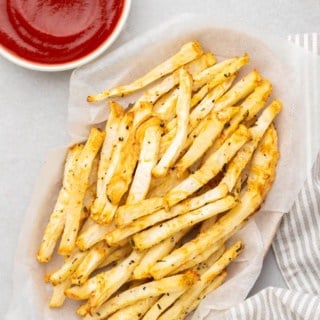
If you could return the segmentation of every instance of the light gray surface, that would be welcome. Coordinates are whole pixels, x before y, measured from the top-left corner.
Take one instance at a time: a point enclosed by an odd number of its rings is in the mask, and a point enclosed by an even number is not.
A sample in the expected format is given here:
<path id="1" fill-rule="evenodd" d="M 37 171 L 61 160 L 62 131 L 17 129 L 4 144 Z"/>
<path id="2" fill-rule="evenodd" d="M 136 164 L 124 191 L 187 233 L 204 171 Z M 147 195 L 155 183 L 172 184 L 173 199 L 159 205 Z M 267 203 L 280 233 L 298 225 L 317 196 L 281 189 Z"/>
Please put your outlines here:
<path id="1" fill-rule="evenodd" d="M 52 74 L 29 71 L 16 66 L 0 58 L 0 149 L 1 153 L 0 164 L 1 171 L 0 190 L 0 233 L 1 237 L 0 246 L 0 319 L 5 312 L 11 295 L 11 273 L 14 255 L 19 233 L 32 188 L 40 167 L 44 160 L 49 149 L 62 144 L 68 139 L 65 129 L 68 86 L 70 72 Z M 126 28 L 113 47 L 114 48 L 167 19 L 184 12 L 206 14 L 211 16 L 213 21 L 227 25 L 232 21 L 238 21 L 240 25 L 247 26 L 286 38 L 287 34 L 294 33 L 320 31 L 320 0 L 293 1 L 283 0 L 258 1 L 254 0 L 241 1 L 179 0 L 174 1 L 164 0 L 134 0 L 132 10 Z M 273 252 L 268 252 L 261 275 L 252 291 L 254 293 L 267 286 L 286 287 L 275 263 Z"/>

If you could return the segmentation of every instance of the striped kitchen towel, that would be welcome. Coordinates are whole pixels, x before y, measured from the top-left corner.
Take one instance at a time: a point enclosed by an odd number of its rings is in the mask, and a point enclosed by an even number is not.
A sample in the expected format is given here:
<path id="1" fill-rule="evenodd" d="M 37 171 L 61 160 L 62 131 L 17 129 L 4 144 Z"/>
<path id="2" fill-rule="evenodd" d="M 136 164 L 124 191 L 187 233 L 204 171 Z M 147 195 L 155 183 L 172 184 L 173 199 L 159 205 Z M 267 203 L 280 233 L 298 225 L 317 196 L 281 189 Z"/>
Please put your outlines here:
<path id="1" fill-rule="evenodd" d="M 224 319 L 233 320 L 320 320 L 320 154 L 319 152 L 313 166 L 290 212 L 284 215 L 283 219 L 273 243 L 273 247 L 279 267 L 289 289 L 277 288 L 270 287 L 249 298 L 242 303 L 232 308 L 225 314 Z M 320 108 L 314 108 L 316 96 L 320 89 L 316 79 L 320 69 L 311 69 L 309 60 L 299 67 L 303 68 L 309 90 L 304 98 L 307 111 L 308 125 L 307 139 L 309 149 L 307 154 L 309 167 L 313 161 L 319 148 L 320 129 Z M 316 57 L 320 52 L 320 34 L 310 34 L 294 35 L 289 37 L 289 41 L 310 51 Z"/>

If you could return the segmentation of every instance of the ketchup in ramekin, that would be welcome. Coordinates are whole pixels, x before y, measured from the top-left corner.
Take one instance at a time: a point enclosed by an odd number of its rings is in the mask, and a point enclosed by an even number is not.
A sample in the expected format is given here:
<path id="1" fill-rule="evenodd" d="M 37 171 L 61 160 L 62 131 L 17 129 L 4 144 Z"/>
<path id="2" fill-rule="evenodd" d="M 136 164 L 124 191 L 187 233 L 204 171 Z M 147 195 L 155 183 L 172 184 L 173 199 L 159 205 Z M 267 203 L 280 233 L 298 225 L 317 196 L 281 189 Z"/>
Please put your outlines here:
<path id="1" fill-rule="evenodd" d="M 86 56 L 101 46 L 110 36 L 114 31 L 122 15 L 126 0 L 0 0 L 0 45 L 4 49 L 20 58 L 39 64 L 52 65 L 63 64 L 78 60 Z"/>

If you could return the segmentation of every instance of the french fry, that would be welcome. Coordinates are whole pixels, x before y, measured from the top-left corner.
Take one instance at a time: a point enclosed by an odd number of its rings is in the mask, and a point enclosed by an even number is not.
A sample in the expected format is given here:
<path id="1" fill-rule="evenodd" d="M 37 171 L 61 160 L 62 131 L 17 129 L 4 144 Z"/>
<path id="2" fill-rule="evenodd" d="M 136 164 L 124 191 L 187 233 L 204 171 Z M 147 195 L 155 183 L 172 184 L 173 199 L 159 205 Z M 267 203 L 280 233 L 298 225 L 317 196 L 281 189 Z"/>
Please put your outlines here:
<path id="1" fill-rule="evenodd" d="M 59 284 L 53 287 L 53 291 L 52 295 L 50 299 L 49 306 L 51 308 L 58 308 L 62 306 L 64 304 L 66 297 L 64 294 L 64 291 L 71 286 L 71 280 L 72 279 L 68 278 Z"/>
<path id="2" fill-rule="evenodd" d="M 123 319 L 137 320 L 141 319 L 148 310 L 157 300 L 157 298 L 147 298 L 139 301 L 134 304 L 119 310 L 108 318 L 110 320 L 125 320 Z"/>
<path id="3" fill-rule="evenodd" d="M 226 78 L 237 72 L 240 68 L 249 62 L 249 56 L 245 54 L 244 56 L 238 58 L 234 58 L 223 61 L 201 72 L 201 73 L 194 77 L 193 91 L 196 91 L 204 85 L 210 82 L 210 88 L 212 88 L 223 81 Z"/>
<path id="4" fill-rule="evenodd" d="M 70 254 L 74 248 L 80 225 L 81 212 L 83 200 L 88 186 L 90 173 L 92 166 L 92 164 L 97 154 L 100 149 L 104 139 L 105 133 L 95 128 L 92 128 L 88 140 L 85 145 L 79 156 L 76 168 L 74 173 L 77 181 L 70 195 L 70 201 L 68 205 L 64 229 L 59 248 L 59 253 L 64 256 Z"/>
<path id="5" fill-rule="evenodd" d="M 178 177 L 176 168 L 171 168 L 170 173 L 170 174 L 164 177 L 156 178 L 154 177 L 152 178 L 149 192 L 147 196 L 149 198 L 158 197 L 162 197 L 187 177 L 189 175 L 186 173 L 182 175 L 184 176 Z"/>
<path id="6" fill-rule="evenodd" d="M 108 167 L 110 163 L 113 151 L 118 141 L 119 135 L 118 131 L 122 119 L 124 114 L 124 110 L 117 102 L 111 101 L 109 102 L 110 114 L 108 120 L 105 127 L 106 137 L 103 145 L 101 151 L 99 167 L 98 172 L 97 193 L 97 197 L 95 201 L 94 205 L 92 209 L 93 212 L 102 211 L 105 204 L 106 194 L 107 185 L 110 179 L 110 174 L 108 171 Z"/>
<path id="7" fill-rule="evenodd" d="M 209 92 L 197 106 L 191 111 L 190 115 L 188 133 L 190 133 L 199 123 L 203 119 L 213 110 L 215 103 L 216 99 L 217 100 L 224 95 L 226 91 L 230 88 L 236 76 L 230 76 L 219 85 L 209 91 Z M 167 129 L 170 131 L 165 137 L 164 135 L 163 140 L 169 139 L 166 137 L 174 134 L 176 126 L 176 119 L 172 119 L 167 125 Z"/>
<path id="8" fill-rule="evenodd" d="M 157 117 L 161 120 L 168 121 L 172 120 L 175 117 L 176 113 L 176 106 L 178 95 L 179 90 L 176 88 L 172 90 L 158 100 L 156 104 L 154 104 L 153 111 L 153 115 Z"/>
<path id="9" fill-rule="evenodd" d="M 139 144 L 135 138 L 135 129 L 131 128 L 129 136 L 127 140 L 122 149 L 122 152 L 120 156 L 119 161 L 113 175 L 108 184 L 107 189 L 107 196 L 110 200 L 113 205 L 118 205 L 122 197 L 127 191 L 132 180 L 134 171 L 139 157 Z"/>
<path id="10" fill-rule="evenodd" d="M 216 245 L 219 240 L 224 239 L 229 234 L 241 224 L 258 209 L 271 186 L 275 176 L 275 170 L 279 155 L 277 144 L 277 138 L 275 129 L 271 126 L 266 133 L 253 157 L 249 172 L 249 176 L 247 184 L 247 188 L 241 195 L 239 204 L 222 217 L 210 228 L 179 248 L 173 251 L 161 261 L 157 262 L 151 269 L 150 272 L 156 280 L 166 275 L 171 273 L 188 260 L 191 256 L 204 251 L 210 246 Z M 264 152 L 268 149 L 268 153 Z"/>
<path id="11" fill-rule="evenodd" d="M 71 257 L 66 258 L 64 263 L 63 264 L 59 269 L 54 272 L 53 272 L 48 276 L 48 280 L 55 286 L 63 282 L 69 278 L 75 271 L 83 260 L 87 254 L 87 252 L 82 252 L 78 250 L 76 250 L 69 256 Z"/>
<path id="12" fill-rule="evenodd" d="M 189 288 L 174 304 L 171 308 L 166 311 L 158 320 L 171 320 L 184 319 L 189 306 L 195 301 L 208 284 L 216 277 L 229 265 L 231 261 L 235 260 L 243 248 L 243 242 L 239 241 L 225 251 L 219 260 L 214 263 L 205 273 L 201 275 L 200 280 Z"/>
<path id="13" fill-rule="evenodd" d="M 225 183 L 228 187 L 230 193 L 235 186 L 238 179 L 241 173 L 245 168 L 249 162 L 254 152 L 263 136 L 270 125 L 274 119 L 281 109 L 281 101 L 275 100 L 264 110 L 253 127 L 249 129 L 252 137 L 252 140 L 246 143 L 238 152 L 228 165 L 227 168 L 226 173 L 220 183 Z"/>
<path id="14" fill-rule="evenodd" d="M 104 180 L 107 186 L 110 182 L 116 171 L 121 160 L 121 155 L 123 150 L 126 146 L 133 124 L 134 114 L 131 112 L 127 112 L 122 119 L 119 126 L 118 133 L 118 142 L 113 150 L 111 159 L 108 166 L 107 171 L 105 175 Z M 109 199 L 106 192 L 103 199 L 96 204 L 95 202 L 91 210 L 91 218 L 97 222 L 103 224 L 111 222 L 114 214 L 118 206 L 113 205 Z"/>
<path id="15" fill-rule="evenodd" d="M 154 303 L 142 319 L 145 320 L 151 320 L 158 319 L 162 313 L 174 303 L 185 291 L 185 289 L 182 290 L 177 292 L 164 294 L 159 300 Z"/>
<path id="16" fill-rule="evenodd" d="M 132 251 L 132 247 L 128 244 L 124 246 L 116 249 L 114 249 L 114 250 L 111 254 L 107 256 L 103 262 L 99 265 L 99 268 L 102 268 L 107 266 L 115 262 L 119 262 L 123 259 L 127 257 Z"/>
<path id="17" fill-rule="evenodd" d="M 222 131 L 225 125 L 230 119 L 233 116 L 239 111 L 239 108 L 232 107 L 234 108 L 228 108 L 228 113 L 223 117 L 220 116 L 213 112 L 206 118 L 204 123 L 199 133 L 197 132 L 192 132 L 191 135 L 192 138 L 190 139 L 191 145 L 187 151 L 183 156 L 178 162 L 176 166 L 179 175 L 182 173 L 204 155 L 208 148 L 212 145 L 214 141 L 219 135 Z"/>
<path id="18" fill-rule="evenodd" d="M 100 273 L 92 278 L 91 278 L 80 287 L 73 287 L 67 290 L 66 289 L 66 294 L 69 298 L 76 299 L 89 299 L 88 302 L 89 311 L 92 311 L 96 309 L 104 302 L 126 282 L 127 282 L 130 277 L 132 272 L 143 256 L 143 253 L 139 252 L 133 251 L 129 256 L 118 265 L 107 271 Z"/>
<path id="19" fill-rule="evenodd" d="M 114 146 L 118 141 L 118 129 L 122 118 L 124 114 L 124 110 L 121 105 L 114 101 L 109 101 L 110 114 L 105 126 L 106 138 L 103 145 L 101 149 L 99 166 L 98 173 L 97 191 L 98 197 L 101 193 L 105 195 L 108 181 L 106 181 L 105 177 L 107 172 L 108 164 L 109 164 Z"/>
<path id="20" fill-rule="evenodd" d="M 199 189 L 204 185 L 211 179 L 215 177 L 218 172 L 223 168 L 224 164 L 228 163 L 239 149 L 241 148 L 243 144 L 249 140 L 250 134 L 247 128 L 243 126 L 239 126 L 239 127 L 231 137 L 225 141 L 225 142 L 198 170 L 183 181 L 166 195 L 165 199 L 170 207 L 184 199 Z"/>
<path id="21" fill-rule="evenodd" d="M 151 277 L 149 270 L 156 262 L 165 256 L 172 251 L 172 250 L 183 237 L 189 232 L 191 228 L 187 228 L 180 231 L 156 245 L 148 250 L 137 267 L 135 269 L 133 273 L 133 279 L 142 279 L 146 278 Z"/>
<path id="22" fill-rule="evenodd" d="M 255 89 L 241 104 L 241 108 L 238 114 L 233 117 L 228 124 L 224 129 L 221 134 L 221 135 L 209 149 L 204 157 L 204 161 L 223 144 L 223 143 L 237 128 L 240 123 L 247 120 L 247 119 L 252 120 L 256 115 L 264 106 L 267 100 L 271 93 L 272 89 L 271 83 L 267 80 L 263 80 Z"/>
<path id="23" fill-rule="evenodd" d="M 158 155 L 161 133 L 160 122 L 158 118 L 153 118 L 146 123 L 147 128 L 144 131 L 138 164 L 135 172 L 126 202 L 128 204 L 136 203 L 145 198 L 149 190 L 150 185 L 152 176 L 152 170 L 156 163 L 158 159 Z"/>
<path id="24" fill-rule="evenodd" d="M 152 198 L 148 198 L 137 203 L 120 206 L 117 211 L 115 218 L 115 222 L 117 226 L 121 226 L 126 225 L 141 217 L 152 213 L 164 207 L 165 203 L 162 197 L 156 197 Z"/>
<path id="25" fill-rule="evenodd" d="M 139 252 L 133 251 L 123 262 L 111 269 L 104 273 L 102 277 L 100 275 L 97 287 L 94 292 L 90 295 L 89 300 L 90 311 L 92 312 L 98 309 L 104 302 L 108 300 L 110 296 L 118 290 L 123 284 L 127 282 L 136 266 L 139 264 L 144 255 L 144 252 Z"/>
<path id="26" fill-rule="evenodd" d="M 180 291 L 185 288 L 192 286 L 198 279 L 199 277 L 197 273 L 193 271 L 189 271 L 184 274 L 177 275 L 161 279 L 161 280 L 149 282 L 123 292 L 108 301 L 97 310 L 90 315 L 87 315 L 83 320 L 96 319 L 103 319 L 109 316 L 109 315 L 122 308 L 133 304 L 140 300 L 148 298 L 155 297 L 159 296 L 164 293 L 168 293 Z"/>
<path id="27" fill-rule="evenodd" d="M 191 102 L 191 109 L 195 107 L 207 94 L 209 90 L 208 87 L 208 85 L 205 85 L 195 93 L 192 95 Z"/>
<path id="28" fill-rule="evenodd" d="M 139 98 L 138 103 L 143 101 L 145 102 L 149 102 L 153 104 L 162 96 L 168 92 L 176 86 L 179 82 L 179 74 L 180 70 L 176 70 L 176 71 L 166 77 L 158 84 L 154 86 L 148 90 Z M 195 76 L 208 67 L 216 63 L 216 59 L 212 53 L 205 53 L 198 58 L 190 62 L 183 67 L 191 76 Z"/>
<path id="29" fill-rule="evenodd" d="M 247 181 L 247 187 L 248 191 L 254 191 L 260 194 L 263 199 L 271 187 L 273 182 L 275 178 L 276 171 L 276 167 L 279 157 L 277 133 L 273 125 L 270 125 L 258 147 L 253 157 L 249 171 L 249 175 Z"/>
<path id="30" fill-rule="evenodd" d="M 109 245 L 118 245 L 122 241 L 127 238 L 136 233 L 160 222 L 166 220 L 170 219 L 179 215 L 196 209 L 208 203 L 213 202 L 222 198 L 227 194 L 228 190 L 226 185 L 222 184 L 215 188 L 197 197 L 191 198 L 173 207 L 169 211 L 162 209 L 151 214 L 142 217 L 125 226 L 117 228 L 111 232 L 106 236 L 106 240 Z"/>
<path id="31" fill-rule="evenodd" d="M 180 266 L 177 270 L 174 271 L 174 273 L 179 273 L 189 269 L 199 264 L 199 266 L 195 268 L 197 271 L 201 270 L 203 261 L 205 265 L 207 265 L 205 261 L 209 259 L 214 262 L 219 259 L 224 252 L 225 250 L 225 246 L 223 243 L 218 249 L 217 251 L 215 246 L 205 251 L 200 254 L 195 256 L 184 264 Z"/>
<path id="32" fill-rule="evenodd" d="M 172 72 L 187 63 L 201 56 L 203 53 L 201 46 L 198 42 L 189 42 L 181 47 L 178 53 L 173 56 L 156 67 L 140 78 L 128 85 L 122 86 L 107 90 L 99 94 L 92 96 L 88 96 L 87 99 L 89 102 L 100 101 L 112 96 L 122 96 L 126 95 L 143 88 L 151 83 Z"/>
<path id="33" fill-rule="evenodd" d="M 109 254 L 111 254 L 115 249 L 108 246 L 105 241 L 101 241 L 103 242 L 98 243 L 89 250 L 87 254 L 71 277 L 72 281 L 72 284 L 77 285 L 81 285 L 87 281 L 92 272 L 96 270 Z"/>
<path id="34" fill-rule="evenodd" d="M 254 70 L 247 75 L 235 84 L 225 95 L 218 99 L 215 103 L 214 109 L 217 111 L 221 110 L 226 107 L 234 105 L 247 96 L 255 89 L 261 80 L 261 76 L 258 72 Z"/>
<path id="35" fill-rule="evenodd" d="M 144 320 L 149 320 L 158 319 L 159 316 L 163 313 L 181 296 L 186 292 L 187 288 L 180 291 L 173 293 L 168 293 L 163 295 L 149 310 L 143 319 Z M 196 268 L 197 272 L 201 275 L 206 272 L 207 269 L 220 257 L 223 252 L 221 252 L 220 256 L 214 255 L 216 256 L 213 255 L 204 263 L 199 264 Z"/>
<path id="36" fill-rule="evenodd" d="M 189 119 L 188 118 L 190 109 L 191 91 L 192 80 L 189 74 L 183 69 L 181 69 L 179 75 L 179 84 L 180 82 L 179 93 L 176 107 L 177 117 L 177 127 L 175 136 L 166 152 L 164 153 L 159 162 L 152 170 L 153 175 L 159 177 L 166 175 L 169 169 L 174 163 L 179 155 L 180 152 L 187 137 Z"/>
<path id="37" fill-rule="evenodd" d="M 132 238 L 132 243 L 134 247 L 139 250 L 144 250 L 149 248 L 153 246 L 177 232 L 187 227 L 187 226 L 191 226 L 220 213 L 228 210 L 235 206 L 236 202 L 234 197 L 230 196 L 229 196 L 195 210 L 176 217 L 170 220 L 161 223 L 149 229 L 136 234 Z"/>
<path id="38" fill-rule="evenodd" d="M 78 237 L 76 241 L 76 245 L 79 249 L 83 251 L 87 250 L 97 243 L 103 240 L 108 232 L 110 232 L 115 228 L 114 224 L 107 224 L 103 225 L 95 223 L 91 218 L 89 218 L 84 226 L 85 228 L 82 228 Z M 86 228 L 86 223 L 88 225 Z"/>
<path id="39" fill-rule="evenodd" d="M 44 233 L 39 250 L 37 254 L 37 258 L 39 262 L 50 262 L 55 247 L 57 242 L 63 231 L 65 220 L 66 209 L 67 205 L 70 200 L 71 191 L 74 186 L 74 180 L 73 176 L 77 160 L 83 148 L 83 145 L 76 145 L 69 149 L 65 165 L 62 187 L 60 191 L 54 208 L 44 232 Z"/>
<path id="40" fill-rule="evenodd" d="M 189 314 L 196 309 L 201 302 L 206 296 L 217 288 L 221 286 L 224 282 L 227 276 L 227 272 L 225 271 L 224 271 L 214 279 L 200 294 L 197 300 L 196 298 L 191 305 L 191 306 L 188 307 L 186 312 Z"/>

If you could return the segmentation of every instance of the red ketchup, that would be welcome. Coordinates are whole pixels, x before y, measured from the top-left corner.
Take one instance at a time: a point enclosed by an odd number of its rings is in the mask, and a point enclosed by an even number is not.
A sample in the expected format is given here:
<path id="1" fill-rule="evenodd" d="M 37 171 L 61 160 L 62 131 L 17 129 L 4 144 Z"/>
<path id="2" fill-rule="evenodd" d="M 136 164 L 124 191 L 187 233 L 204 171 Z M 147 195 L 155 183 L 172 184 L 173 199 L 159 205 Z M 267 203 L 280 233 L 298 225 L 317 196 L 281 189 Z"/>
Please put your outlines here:
<path id="1" fill-rule="evenodd" d="M 115 28 L 121 16 L 125 0 L 0 0 L 0 45 L 14 54 L 24 59 L 42 64 L 61 64 L 77 60 L 88 54 L 96 49 L 108 38 Z"/>

